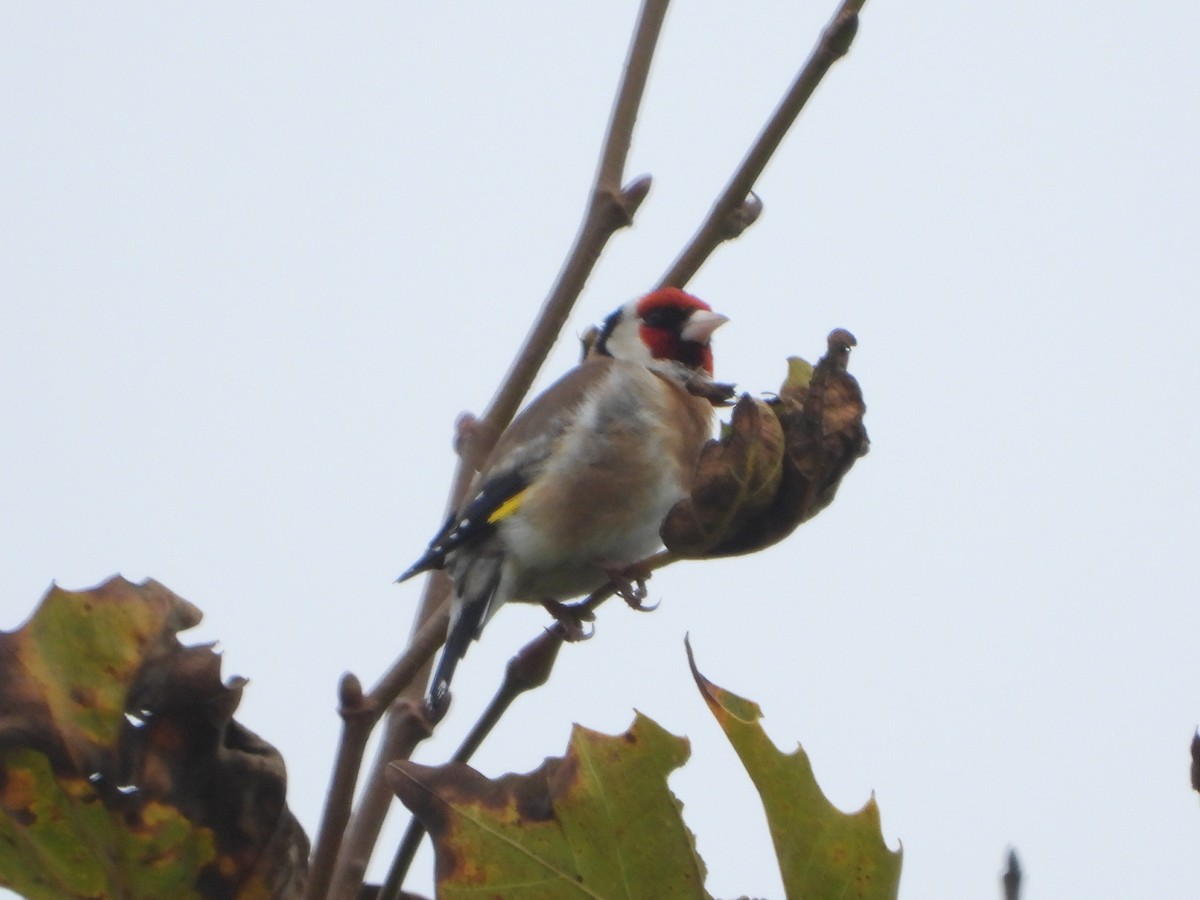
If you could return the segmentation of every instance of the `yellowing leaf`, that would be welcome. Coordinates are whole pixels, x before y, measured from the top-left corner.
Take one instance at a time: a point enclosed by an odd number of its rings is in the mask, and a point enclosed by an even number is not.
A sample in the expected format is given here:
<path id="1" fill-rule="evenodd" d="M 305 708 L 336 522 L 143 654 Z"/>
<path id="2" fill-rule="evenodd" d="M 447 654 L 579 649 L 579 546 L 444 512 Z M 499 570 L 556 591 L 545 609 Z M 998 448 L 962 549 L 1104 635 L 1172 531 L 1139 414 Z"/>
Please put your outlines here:
<path id="1" fill-rule="evenodd" d="M 688 744 L 639 714 L 626 734 L 608 737 L 575 725 L 565 757 L 548 759 L 534 772 L 491 780 L 463 763 L 431 768 L 410 762 L 392 762 L 388 772 L 390 785 L 433 838 L 438 900 L 556 900 L 573 897 L 612 900 L 658 900 L 662 898 L 709 898 L 703 887 L 705 869 L 665 780 L 688 757 Z M 761 795 L 787 894 L 793 900 L 893 900 L 897 896 L 901 857 L 884 846 L 874 800 L 852 816 L 839 812 L 821 794 L 804 751 L 781 754 L 761 730 L 759 706 L 707 682 L 692 663 L 693 676 Z"/>
<path id="2" fill-rule="evenodd" d="M 207 646 L 183 647 L 175 633 L 199 622 L 200 611 L 152 580 L 138 586 L 116 577 L 92 591 L 70 592 L 53 587 L 29 621 L 14 633 L 0 632 L 0 884 L 32 898 L 240 898 L 297 896 L 303 887 L 308 841 L 286 807 L 284 765 L 275 750 L 233 720 L 243 682 L 221 683 L 219 657 Z"/>
<path id="3" fill-rule="evenodd" d="M 26 897 L 59 900 L 66 897 L 199 898 L 203 895 L 193 888 L 204 866 L 216 859 L 212 830 L 196 827 L 173 808 L 150 801 L 133 820 L 122 811 L 107 806 L 88 779 L 56 776 L 44 754 L 28 749 L 12 749 L 2 760 L 5 782 L 0 801 L 5 817 L 0 820 L 0 873 L 7 873 L 1 882 L 22 892 Z"/>
<path id="4" fill-rule="evenodd" d="M 703 888 L 704 866 L 695 851 L 693 838 L 680 817 L 680 805 L 666 786 L 666 776 L 688 758 L 688 741 L 671 735 L 640 714 L 625 735 L 609 736 L 575 726 L 565 758 L 548 760 L 529 775 L 507 775 L 493 782 L 464 764 L 428 767 L 409 762 L 392 763 L 388 778 L 396 793 L 429 831 L 435 843 L 439 899 L 501 897 L 507 900 L 556 900 L 573 897 L 661 900 L 708 897 Z"/>
<path id="5" fill-rule="evenodd" d="M 883 842 L 878 808 L 873 797 L 855 814 L 842 813 L 827 800 L 817 784 L 807 755 L 800 746 L 791 754 L 780 753 L 760 726 L 761 711 L 758 705 L 718 687 L 698 672 L 689 644 L 689 665 L 703 697 L 733 746 L 760 794 L 767 817 L 788 898 L 843 898 L 847 900 L 894 900 L 898 892 L 902 853 L 890 851 Z"/>
<path id="6" fill-rule="evenodd" d="M 814 371 L 812 364 L 799 357 L 787 357 L 787 374 L 780 391 L 780 396 L 788 396 L 807 388 L 811 382 Z"/>

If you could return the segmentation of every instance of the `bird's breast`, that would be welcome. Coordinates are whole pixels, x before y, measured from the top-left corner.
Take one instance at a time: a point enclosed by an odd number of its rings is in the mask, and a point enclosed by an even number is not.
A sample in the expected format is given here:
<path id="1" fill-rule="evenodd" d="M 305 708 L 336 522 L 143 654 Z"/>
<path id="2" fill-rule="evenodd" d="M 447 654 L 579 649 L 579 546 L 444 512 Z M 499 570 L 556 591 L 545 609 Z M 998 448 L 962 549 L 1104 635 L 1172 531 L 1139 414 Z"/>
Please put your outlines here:
<path id="1" fill-rule="evenodd" d="M 514 598 L 528 600 L 563 599 L 592 591 L 607 580 L 607 571 L 642 560 L 660 547 L 659 528 L 668 510 L 685 495 L 698 452 L 711 431 L 711 406 L 692 397 L 675 384 L 637 365 L 614 365 L 612 374 L 584 397 L 569 427 L 563 430 L 540 472 L 526 492 L 519 513 L 503 521 L 500 531 L 509 558 Z"/>

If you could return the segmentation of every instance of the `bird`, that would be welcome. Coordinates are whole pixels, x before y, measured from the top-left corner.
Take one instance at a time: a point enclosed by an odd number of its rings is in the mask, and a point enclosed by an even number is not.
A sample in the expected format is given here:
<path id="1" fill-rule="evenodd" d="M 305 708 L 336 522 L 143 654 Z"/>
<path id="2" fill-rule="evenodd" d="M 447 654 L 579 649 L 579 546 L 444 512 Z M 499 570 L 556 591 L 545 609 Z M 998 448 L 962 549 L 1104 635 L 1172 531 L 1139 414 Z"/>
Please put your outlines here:
<path id="1" fill-rule="evenodd" d="M 530 402 L 502 433 L 475 477 L 464 502 L 449 516 L 422 556 L 397 579 L 399 583 L 428 570 L 447 569 L 454 584 L 447 638 L 430 683 L 428 701 L 434 709 L 445 703 L 455 668 L 496 611 L 509 600 L 542 604 L 561 620 L 572 609 L 561 601 L 588 594 L 613 580 L 632 606 L 640 602 L 624 572 L 660 548 L 659 528 L 669 509 L 687 494 L 696 460 L 711 435 L 715 404 L 733 390 L 713 381 L 712 333 L 729 319 L 680 288 L 666 287 L 624 304 L 608 316 L 583 361 Z"/>

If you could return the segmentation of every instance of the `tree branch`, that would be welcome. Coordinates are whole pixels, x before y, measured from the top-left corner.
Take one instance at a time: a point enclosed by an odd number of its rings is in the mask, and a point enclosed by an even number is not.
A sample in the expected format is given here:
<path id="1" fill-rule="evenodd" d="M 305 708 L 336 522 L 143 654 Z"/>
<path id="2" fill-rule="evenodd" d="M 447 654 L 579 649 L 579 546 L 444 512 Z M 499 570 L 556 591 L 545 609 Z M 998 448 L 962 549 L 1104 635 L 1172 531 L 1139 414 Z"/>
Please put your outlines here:
<path id="1" fill-rule="evenodd" d="M 417 703 L 428 675 L 428 661 L 444 636 L 450 584 L 446 576 L 436 573 L 427 580 L 410 643 L 411 650 L 358 706 L 355 682 L 343 681 L 343 740 L 306 896 L 313 900 L 324 895 L 332 862 L 337 857 L 330 896 L 354 897 L 381 828 L 391 796 L 384 780 L 384 768 L 393 759 L 407 757 L 415 743 L 428 733 L 428 724 Z M 608 127 L 587 210 L 571 250 L 526 339 L 482 418 L 460 428 L 458 447 L 460 459 L 446 505 L 452 510 L 462 503 L 474 475 L 472 463 L 483 460 L 524 399 L 607 242 L 617 230 L 628 225 L 651 187 L 646 175 L 622 187 L 623 174 L 639 105 L 669 0 L 644 0 Z M 763 205 L 751 190 L 785 134 L 831 65 L 847 52 L 857 29 L 857 15 L 866 0 L 844 0 L 798 77 L 693 238 L 661 281 L 661 285 L 685 285 L 721 242 L 735 238 L 758 217 Z M 339 853 L 337 840 L 349 816 L 349 806 L 367 738 L 385 707 L 390 707 L 388 729 Z M 503 687 L 460 751 L 468 757 L 517 694 Z M 589 613 L 617 590 L 610 583 L 575 606 L 582 613 Z M 666 551 L 641 564 L 644 576 L 675 559 Z M 402 661 L 415 658 L 417 644 L 428 648 L 414 668 Z"/>
<path id="2" fill-rule="evenodd" d="M 391 704 L 395 697 L 425 666 L 443 640 L 448 619 L 448 603 L 444 605 L 418 629 L 405 652 L 399 657 L 369 695 L 364 697 L 359 679 L 351 673 L 344 674 L 339 692 L 339 711 L 343 724 L 332 780 L 312 857 L 305 898 L 311 900 L 326 896 L 351 811 L 354 790 L 368 738 L 382 714 Z"/>
<path id="3" fill-rule="evenodd" d="M 847 53 L 857 31 L 858 14 L 866 0 L 844 0 L 826 28 L 809 58 L 781 102 L 712 208 L 706 220 L 657 285 L 682 287 L 687 284 L 717 247 L 723 242 L 737 237 L 758 218 L 763 204 L 751 191 L 787 132 L 824 76 L 836 61 Z"/>
<path id="4" fill-rule="evenodd" d="M 533 382 L 607 242 L 618 229 L 628 226 L 651 186 L 647 175 L 620 186 L 633 130 L 655 48 L 669 0 L 644 0 L 637 22 L 611 117 L 587 210 L 573 246 L 528 336 L 474 433 L 474 446 L 463 447 L 446 506 L 456 508 L 465 496 L 474 473 L 467 460 L 483 458 L 514 416 Z M 403 749 L 388 738 L 412 730 L 390 725 L 364 788 L 360 804 L 350 823 L 333 871 L 331 897 L 350 897 L 357 891 L 392 796 L 384 780 L 384 768 L 390 760 L 404 757 Z M 427 579 L 414 625 L 414 635 L 422 631 L 449 597 L 449 579 L 437 574 Z M 314 873 L 307 896 L 316 900 L 324 889 L 319 881 L 329 881 L 325 869 L 331 862 L 332 820 L 330 830 L 322 824 L 322 840 L 313 859 Z M 409 717 L 429 672 L 427 663 L 410 680 L 390 717 Z M 353 791 L 363 752 L 359 749 L 354 760 L 348 758 L 341 788 Z"/>
<path id="5" fill-rule="evenodd" d="M 575 302 L 609 238 L 618 230 L 631 224 L 634 215 L 650 189 L 650 176 L 639 177 L 623 188 L 622 179 L 634 128 L 650 66 L 669 0 L 645 0 L 641 9 L 608 127 L 587 210 L 571 251 L 524 344 L 482 420 L 493 442 L 515 414 L 563 327 Z"/>
<path id="6" fill-rule="evenodd" d="M 526 645 L 509 661 L 503 682 L 492 700 L 449 761 L 466 764 L 514 701 L 523 693 L 545 684 L 548 680 L 558 652 L 564 641 L 564 630 L 560 625 L 544 630 Z M 396 852 L 392 865 L 376 900 L 398 900 L 404 880 L 425 832 L 421 823 L 413 816 Z"/>

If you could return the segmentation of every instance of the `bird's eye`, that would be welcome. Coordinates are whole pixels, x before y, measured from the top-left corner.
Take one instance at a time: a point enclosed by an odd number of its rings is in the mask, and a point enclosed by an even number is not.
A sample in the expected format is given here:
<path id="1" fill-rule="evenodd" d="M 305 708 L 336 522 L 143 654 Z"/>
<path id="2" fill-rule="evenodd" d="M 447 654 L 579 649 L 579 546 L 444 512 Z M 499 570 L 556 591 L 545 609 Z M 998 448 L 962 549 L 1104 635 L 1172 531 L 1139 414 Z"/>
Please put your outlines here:
<path id="1" fill-rule="evenodd" d="M 645 315 L 643 318 L 644 323 L 652 327 L 660 327 L 665 326 L 666 322 L 661 310 L 653 310 Z"/>
<path id="2" fill-rule="evenodd" d="M 679 323 L 681 318 L 678 311 L 664 308 L 651 309 L 642 317 L 644 322 L 647 326 L 655 328 L 670 329 L 676 327 Z"/>

